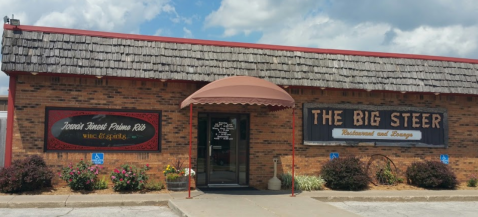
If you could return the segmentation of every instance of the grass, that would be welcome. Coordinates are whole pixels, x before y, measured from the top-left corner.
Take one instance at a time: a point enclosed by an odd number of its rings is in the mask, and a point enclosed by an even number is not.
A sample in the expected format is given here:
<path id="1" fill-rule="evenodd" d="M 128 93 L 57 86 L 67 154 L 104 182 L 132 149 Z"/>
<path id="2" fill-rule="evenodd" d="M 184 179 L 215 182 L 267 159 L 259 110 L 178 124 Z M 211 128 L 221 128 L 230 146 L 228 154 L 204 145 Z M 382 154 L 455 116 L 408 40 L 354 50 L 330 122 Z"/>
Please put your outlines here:
<path id="1" fill-rule="evenodd" d="M 297 190 L 309 191 L 316 190 L 323 190 L 325 182 L 323 178 L 320 176 L 298 175 L 295 175 L 294 185 L 294 189 Z M 283 188 L 290 189 L 292 188 L 292 177 L 291 173 L 285 173 L 281 175 L 281 179 Z"/>
<path id="2" fill-rule="evenodd" d="M 163 183 L 159 181 L 157 182 L 152 181 L 154 182 L 150 182 L 146 183 L 145 188 L 146 189 L 151 191 L 155 191 L 163 189 L 164 187 Z"/>
<path id="3" fill-rule="evenodd" d="M 108 187 L 108 183 L 105 178 L 105 176 L 103 176 L 102 179 L 96 181 L 93 187 L 93 189 L 98 190 L 107 189 Z"/>

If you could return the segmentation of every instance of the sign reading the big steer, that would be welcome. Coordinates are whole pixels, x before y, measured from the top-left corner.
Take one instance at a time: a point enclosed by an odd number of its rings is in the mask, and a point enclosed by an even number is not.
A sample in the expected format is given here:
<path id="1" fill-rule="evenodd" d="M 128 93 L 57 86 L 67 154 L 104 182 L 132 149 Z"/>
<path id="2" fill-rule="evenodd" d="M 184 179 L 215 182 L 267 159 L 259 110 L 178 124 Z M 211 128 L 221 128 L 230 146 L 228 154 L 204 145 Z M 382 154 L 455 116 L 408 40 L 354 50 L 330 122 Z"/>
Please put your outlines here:
<path id="1" fill-rule="evenodd" d="M 447 114 L 445 109 L 437 108 L 430 108 L 383 106 L 357 105 L 343 104 L 323 104 L 305 103 L 303 111 L 304 133 L 304 145 L 343 144 L 356 145 L 362 143 L 378 145 L 399 146 L 411 146 L 444 147 L 447 143 Z"/>

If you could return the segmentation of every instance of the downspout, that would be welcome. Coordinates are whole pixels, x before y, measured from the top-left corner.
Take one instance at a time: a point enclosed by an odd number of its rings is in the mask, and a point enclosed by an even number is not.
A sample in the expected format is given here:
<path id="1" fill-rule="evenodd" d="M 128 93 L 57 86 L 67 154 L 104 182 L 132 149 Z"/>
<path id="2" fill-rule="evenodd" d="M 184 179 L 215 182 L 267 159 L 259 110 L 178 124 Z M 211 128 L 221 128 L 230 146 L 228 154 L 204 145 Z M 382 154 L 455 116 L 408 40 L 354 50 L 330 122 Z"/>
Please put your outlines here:
<path id="1" fill-rule="evenodd" d="M 17 76 L 15 75 L 11 75 L 10 73 L 8 99 L 7 120 L 6 138 L 5 151 L 5 161 L 4 166 L 5 168 L 10 166 L 12 161 L 13 136 L 14 118 L 15 98 L 16 88 Z"/>

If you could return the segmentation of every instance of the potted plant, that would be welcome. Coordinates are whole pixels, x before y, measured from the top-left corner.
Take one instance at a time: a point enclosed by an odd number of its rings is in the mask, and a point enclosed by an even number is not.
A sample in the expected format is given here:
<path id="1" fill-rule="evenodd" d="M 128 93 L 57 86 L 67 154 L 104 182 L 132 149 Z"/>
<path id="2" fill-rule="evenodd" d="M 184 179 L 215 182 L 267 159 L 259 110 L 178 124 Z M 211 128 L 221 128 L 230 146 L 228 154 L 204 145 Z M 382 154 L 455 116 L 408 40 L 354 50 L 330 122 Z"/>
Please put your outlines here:
<path id="1" fill-rule="evenodd" d="M 173 166 L 169 165 L 167 165 L 167 166 L 163 172 L 166 178 L 166 185 L 168 190 L 174 191 L 178 191 L 187 190 L 189 177 L 189 168 L 182 168 L 182 164 L 180 160 L 176 160 L 175 164 Z M 195 176 L 195 171 L 191 169 L 191 176 Z"/>

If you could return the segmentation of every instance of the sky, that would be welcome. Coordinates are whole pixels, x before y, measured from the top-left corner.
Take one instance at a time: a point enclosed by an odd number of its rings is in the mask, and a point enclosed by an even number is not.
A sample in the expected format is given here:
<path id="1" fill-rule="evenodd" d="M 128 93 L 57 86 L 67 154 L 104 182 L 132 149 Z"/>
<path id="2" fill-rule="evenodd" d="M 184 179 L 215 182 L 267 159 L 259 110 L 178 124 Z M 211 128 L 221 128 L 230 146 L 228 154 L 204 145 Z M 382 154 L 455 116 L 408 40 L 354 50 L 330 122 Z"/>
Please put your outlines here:
<path id="1" fill-rule="evenodd" d="M 417 54 L 478 59 L 478 0 L 14 0 L 0 0 L 0 16 L 13 16 L 20 20 L 22 25 L 30 25 L 56 27 L 174 37 L 296 46 L 335 49 Z M 0 96 L 8 93 L 8 76 L 0 72 Z"/>

